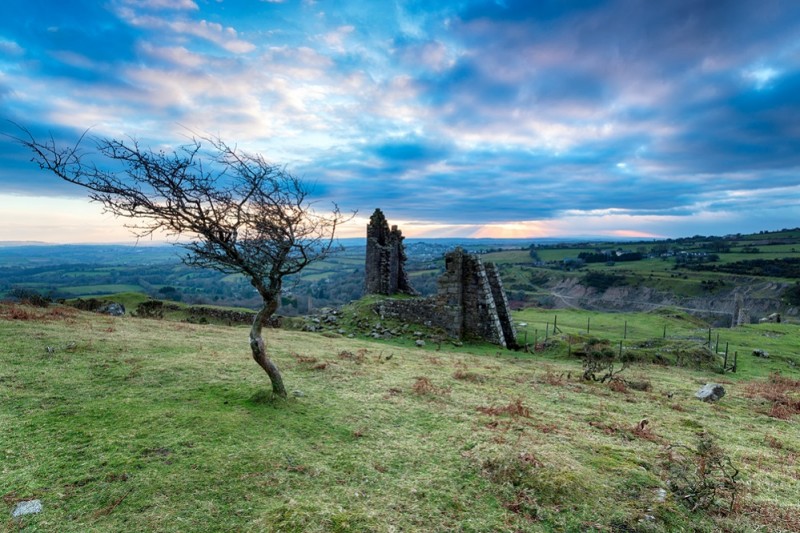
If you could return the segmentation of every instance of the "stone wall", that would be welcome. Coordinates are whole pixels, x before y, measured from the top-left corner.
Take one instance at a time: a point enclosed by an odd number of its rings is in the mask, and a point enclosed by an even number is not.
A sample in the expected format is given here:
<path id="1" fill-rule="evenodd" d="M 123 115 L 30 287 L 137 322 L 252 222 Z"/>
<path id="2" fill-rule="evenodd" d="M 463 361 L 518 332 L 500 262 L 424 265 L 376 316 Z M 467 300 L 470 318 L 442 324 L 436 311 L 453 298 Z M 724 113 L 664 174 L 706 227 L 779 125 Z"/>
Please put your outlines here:
<path id="1" fill-rule="evenodd" d="M 365 293 L 370 294 L 379 294 L 390 295 L 400 293 L 415 294 L 405 270 L 406 257 L 403 242 L 404 238 L 400 230 L 395 226 L 389 227 L 387 220 L 380 209 L 376 209 L 367 226 L 367 237 L 365 271 Z"/>
<path id="2" fill-rule="evenodd" d="M 492 294 L 497 312 L 498 318 L 504 337 L 509 348 L 515 348 L 518 346 L 516 329 L 514 327 L 506 294 L 504 290 L 500 276 L 499 271 L 494 263 L 485 263 L 485 267 L 489 284 L 491 288 Z"/>

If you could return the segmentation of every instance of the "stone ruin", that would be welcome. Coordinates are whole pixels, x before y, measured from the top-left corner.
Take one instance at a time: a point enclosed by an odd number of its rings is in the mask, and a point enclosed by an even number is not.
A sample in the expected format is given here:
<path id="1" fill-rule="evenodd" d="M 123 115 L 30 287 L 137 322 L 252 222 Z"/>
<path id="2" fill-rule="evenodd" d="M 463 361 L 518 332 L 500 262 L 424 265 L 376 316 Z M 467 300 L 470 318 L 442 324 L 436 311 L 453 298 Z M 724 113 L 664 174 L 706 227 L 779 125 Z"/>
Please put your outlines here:
<path id="1" fill-rule="evenodd" d="M 517 348 L 516 332 L 511 319 L 510 310 L 498 270 L 493 263 L 483 263 L 477 255 L 467 253 L 461 247 L 445 255 L 445 271 L 438 281 L 437 308 L 441 309 L 441 319 L 438 324 L 450 335 L 457 338 L 477 337 L 511 349 Z"/>
<path id="2" fill-rule="evenodd" d="M 370 294 L 392 295 L 397 293 L 416 294 L 410 284 L 405 268 L 406 255 L 403 243 L 404 237 L 396 225 L 390 228 L 384 214 L 380 209 L 376 209 L 367 226 L 367 236 L 365 274 L 365 293 Z"/>
<path id="3" fill-rule="evenodd" d="M 424 298 L 385 300 L 375 305 L 381 316 L 438 327 L 455 339 L 478 338 L 515 350 L 518 346 L 510 311 L 498 270 L 493 263 L 483 263 L 478 256 L 457 248 L 445 256 L 445 271 L 438 281 L 438 291 L 436 295 Z M 401 232 L 394 225 L 390 231 L 383 213 L 377 208 L 367 227 L 366 293 L 391 295 L 400 292 L 414 294 L 404 268 L 405 256 Z"/>

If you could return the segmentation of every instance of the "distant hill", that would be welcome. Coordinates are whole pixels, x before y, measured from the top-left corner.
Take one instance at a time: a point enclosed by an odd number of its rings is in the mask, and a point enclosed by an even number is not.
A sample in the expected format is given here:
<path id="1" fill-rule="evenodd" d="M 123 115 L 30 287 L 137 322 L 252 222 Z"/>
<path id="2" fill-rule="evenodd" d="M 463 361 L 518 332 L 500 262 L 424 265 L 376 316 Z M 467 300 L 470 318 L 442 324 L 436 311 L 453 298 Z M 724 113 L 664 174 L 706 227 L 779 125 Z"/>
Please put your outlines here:
<path id="1" fill-rule="evenodd" d="M 787 312 L 800 306 L 800 289 L 788 292 L 798 280 L 795 269 L 785 268 L 800 260 L 800 228 L 743 235 L 703 236 L 654 240 L 563 238 L 512 239 L 406 238 L 407 268 L 414 288 L 423 295 L 435 294 L 444 263 L 443 255 L 458 245 L 499 265 L 506 293 L 515 308 L 572 306 L 605 310 L 646 309 L 667 303 L 719 313 L 734 304 L 734 294 L 743 292 L 755 318 L 778 311 Z M 29 241 L 5 241 L 0 244 L 0 299 L 19 288 L 56 298 L 86 297 L 121 292 L 138 292 L 191 304 L 209 304 L 253 308 L 260 300 L 244 277 L 184 266 L 180 259 L 182 249 L 162 243 L 55 245 Z M 320 307 L 339 306 L 361 297 L 364 289 L 365 238 L 347 238 L 340 241 L 344 248 L 323 262 L 312 264 L 286 284 L 280 312 L 285 315 L 305 315 Z"/>
<path id="2" fill-rule="evenodd" d="M 30 246 L 34 246 L 47 245 L 48 243 L 40 241 L 0 241 L 0 247 L 7 247 Z"/>

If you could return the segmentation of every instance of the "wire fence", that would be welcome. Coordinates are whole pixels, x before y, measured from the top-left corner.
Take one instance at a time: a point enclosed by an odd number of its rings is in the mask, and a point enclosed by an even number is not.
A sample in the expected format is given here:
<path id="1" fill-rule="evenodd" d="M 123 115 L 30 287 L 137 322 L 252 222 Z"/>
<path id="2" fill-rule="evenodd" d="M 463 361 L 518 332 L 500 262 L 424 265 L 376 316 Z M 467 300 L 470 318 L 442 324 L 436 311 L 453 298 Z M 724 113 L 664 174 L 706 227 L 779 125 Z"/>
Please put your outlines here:
<path id="1" fill-rule="evenodd" d="M 584 337 L 594 337 L 612 341 L 616 345 L 621 356 L 624 349 L 633 349 L 642 343 L 656 339 L 678 341 L 688 341 L 707 348 L 719 357 L 723 372 L 736 372 L 738 352 L 730 353 L 730 343 L 721 338 L 720 332 L 711 327 L 684 325 L 665 322 L 661 324 L 643 324 L 633 319 L 624 319 L 610 322 L 608 317 L 593 323 L 593 316 L 586 316 L 583 322 L 573 316 L 566 319 L 554 313 L 551 320 L 531 320 L 518 324 L 518 342 L 525 347 L 527 352 L 533 352 L 543 350 L 548 340 L 554 337 L 559 337 L 568 343 L 568 354 L 572 352 L 573 343 Z"/>

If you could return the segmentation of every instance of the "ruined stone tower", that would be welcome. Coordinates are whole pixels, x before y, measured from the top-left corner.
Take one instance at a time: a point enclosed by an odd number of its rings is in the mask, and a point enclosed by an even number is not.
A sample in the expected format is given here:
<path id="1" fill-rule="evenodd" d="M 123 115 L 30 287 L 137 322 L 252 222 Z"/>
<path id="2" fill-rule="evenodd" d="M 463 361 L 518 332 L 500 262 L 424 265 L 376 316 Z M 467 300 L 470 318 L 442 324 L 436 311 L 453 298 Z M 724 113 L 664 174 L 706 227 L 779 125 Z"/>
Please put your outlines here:
<path id="1" fill-rule="evenodd" d="M 377 294 L 390 295 L 398 293 L 416 294 L 410 285 L 408 276 L 405 270 L 405 264 L 406 258 L 401 231 L 395 226 L 389 227 L 387 220 L 380 209 L 376 209 L 370 218 L 367 228 L 366 260 L 365 265 L 365 290 L 367 294 Z"/>
<path id="2" fill-rule="evenodd" d="M 510 349 L 518 349 L 516 334 L 498 270 L 493 263 L 483 263 L 477 255 L 467 253 L 460 247 L 445 255 L 445 271 L 438 281 L 439 287 L 436 295 L 424 298 L 398 299 L 386 299 L 375 303 L 376 311 L 380 316 L 420 323 L 440 328 L 449 336 L 457 339 L 470 338 L 479 338 Z M 404 265 L 406 259 L 402 234 L 396 225 L 390 228 L 382 211 L 376 208 L 367 227 L 367 238 L 365 272 L 365 293 L 389 295 L 399 293 L 416 294 L 410 285 Z"/>
<path id="3" fill-rule="evenodd" d="M 484 264 L 478 256 L 467 253 L 460 247 L 445 256 L 445 271 L 439 280 L 438 299 L 443 311 L 441 323 L 451 336 L 459 338 L 474 336 L 505 347 L 517 348 L 516 334 L 499 274 L 494 264 L 490 263 Z"/>

